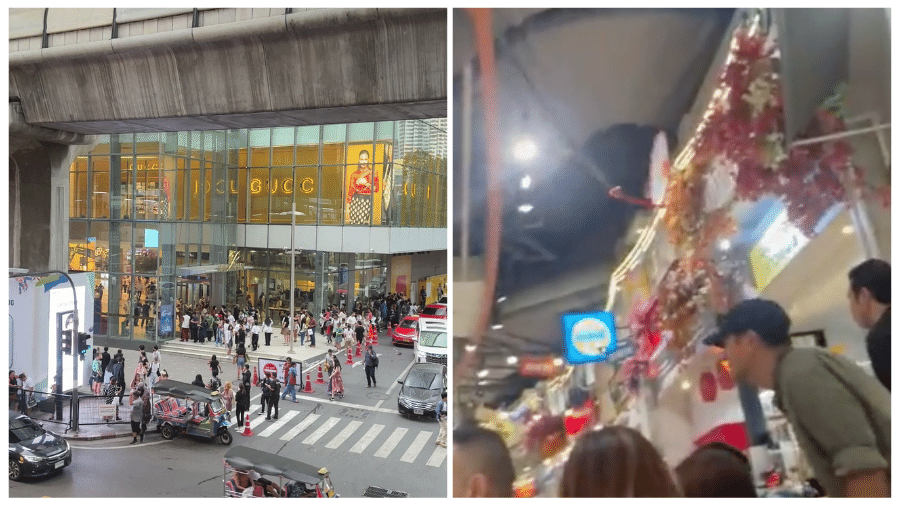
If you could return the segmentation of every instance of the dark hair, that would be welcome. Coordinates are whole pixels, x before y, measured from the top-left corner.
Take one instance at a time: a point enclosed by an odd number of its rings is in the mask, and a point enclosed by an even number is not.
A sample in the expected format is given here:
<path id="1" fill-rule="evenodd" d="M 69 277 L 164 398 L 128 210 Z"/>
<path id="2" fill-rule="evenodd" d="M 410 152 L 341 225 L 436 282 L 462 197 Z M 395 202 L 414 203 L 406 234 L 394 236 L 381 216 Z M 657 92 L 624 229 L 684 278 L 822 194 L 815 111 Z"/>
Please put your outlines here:
<path id="1" fill-rule="evenodd" d="M 560 489 L 560 497 L 676 497 L 680 495 L 667 466 L 653 445 L 638 432 L 628 427 L 613 426 L 586 433 L 580 437 L 564 467 Z"/>
<path id="2" fill-rule="evenodd" d="M 360 151 L 359 156 L 362 156 L 364 153 L 367 157 L 371 155 L 370 154 L 368 150 L 364 149 Z"/>
<path id="3" fill-rule="evenodd" d="M 891 296 L 890 271 L 890 264 L 880 259 L 869 259 L 854 267 L 848 274 L 853 292 L 857 297 L 862 288 L 867 288 L 877 302 L 884 304 L 890 304 Z"/>
<path id="4" fill-rule="evenodd" d="M 751 467 L 747 458 L 739 450 L 724 443 L 711 443 L 698 449 L 675 468 L 675 472 L 681 485 L 685 497 L 757 497 Z"/>
<path id="5" fill-rule="evenodd" d="M 453 438 L 454 452 L 468 452 L 465 457 L 457 453 L 456 458 L 467 458 L 469 463 L 476 468 L 476 472 L 485 476 L 492 483 L 493 493 L 496 497 L 513 497 L 513 483 L 515 479 L 515 472 L 509 452 L 502 438 L 496 432 L 474 425 L 469 424 L 461 426 L 453 430 Z"/>

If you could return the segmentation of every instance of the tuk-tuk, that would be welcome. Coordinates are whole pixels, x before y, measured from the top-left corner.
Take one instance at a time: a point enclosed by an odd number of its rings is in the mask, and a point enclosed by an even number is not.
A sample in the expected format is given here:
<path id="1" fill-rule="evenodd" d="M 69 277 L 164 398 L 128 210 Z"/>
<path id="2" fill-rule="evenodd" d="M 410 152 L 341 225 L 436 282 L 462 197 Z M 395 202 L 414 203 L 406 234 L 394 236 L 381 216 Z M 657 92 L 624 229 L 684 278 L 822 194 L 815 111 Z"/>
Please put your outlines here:
<path id="1" fill-rule="evenodd" d="M 224 457 L 223 485 L 225 497 L 243 497 L 334 498 L 338 497 L 331 481 L 329 472 L 325 467 L 320 468 L 301 462 L 242 446 L 239 446 L 228 450 Z M 277 477 L 277 482 L 263 476 Z"/>
<path id="2" fill-rule="evenodd" d="M 225 445 L 231 445 L 233 437 L 228 428 L 232 423 L 219 394 L 202 387 L 172 380 L 161 380 L 152 387 L 153 401 L 158 430 L 164 439 L 170 440 L 179 434 L 185 434 L 205 437 L 210 439 L 217 438 Z"/>

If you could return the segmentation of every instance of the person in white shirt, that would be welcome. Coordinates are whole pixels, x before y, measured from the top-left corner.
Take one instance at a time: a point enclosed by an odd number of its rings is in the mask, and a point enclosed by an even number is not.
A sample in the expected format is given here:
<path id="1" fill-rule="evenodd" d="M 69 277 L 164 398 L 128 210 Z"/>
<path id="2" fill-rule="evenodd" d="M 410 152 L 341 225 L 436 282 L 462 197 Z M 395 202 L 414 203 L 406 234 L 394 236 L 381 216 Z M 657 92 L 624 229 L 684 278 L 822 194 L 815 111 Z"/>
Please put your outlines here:
<path id="1" fill-rule="evenodd" d="M 185 313 L 182 318 L 183 318 L 181 326 L 181 341 L 187 342 L 190 338 L 190 313 Z"/>
<path id="2" fill-rule="evenodd" d="M 351 328 L 355 328 L 357 321 L 356 315 L 354 312 L 348 319 L 348 323 L 350 324 Z"/>
<path id="3" fill-rule="evenodd" d="M 27 416 L 30 416 L 30 408 L 28 406 L 28 402 L 33 398 L 34 384 L 32 380 L 24 373 L 19 374 L 20 384 L 20 394 L 19 411 Z"/>

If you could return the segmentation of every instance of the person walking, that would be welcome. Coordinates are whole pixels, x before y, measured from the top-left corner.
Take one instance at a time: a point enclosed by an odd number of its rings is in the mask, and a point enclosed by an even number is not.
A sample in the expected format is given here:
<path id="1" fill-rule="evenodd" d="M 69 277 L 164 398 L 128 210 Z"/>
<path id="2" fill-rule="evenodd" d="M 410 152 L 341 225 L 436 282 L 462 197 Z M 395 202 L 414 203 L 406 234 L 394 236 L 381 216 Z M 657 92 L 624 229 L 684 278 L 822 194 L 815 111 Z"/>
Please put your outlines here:
<path id="1" fill-rule="evenodd" d="M 213 354 L 208 362 L 210 372 L 213 378 L 217 378 L 220 369 L 220 365 L 217 359 L 215 354 Z"/>
<path id="2" fill-rule="evenodd" d="M 108 346 L 104 346 L 103 351 L 101 355 L 101 371 L 104 372 L 108 369 L 107 368 L 111 361 L 111 357 L 108 351 L 109 350 Z"/>
<path id="3" fill-rule="evenodd" d="M 251 329 L 251 342 L 252 350 L 255 351 L 258 349 L 259 343 L 259 335 L 261 331 L 261 328 L 258 322 L 253 322 Z"/>
<path id="4" fill-rule="evenodd" d="M 18 378 L 13 369 L 9 371 L 9 383 L 10 405 L 10 410 L 14 410 L 18 401 L 18 391 L 19 389 Z"/>
<path id="5" fill-rule="evenodd" d="M 189 329 L 192 342 L 198 343 L 199 335 L 199 324 L 200 322 L 199 315 L 195 314 L 192 314 L 189 323 Z"/>
<path id="6" fill-rule="evenodd" d="M 441 401 L 439 401 L 436 407 L 436 417 L 440 425 L 440 431 L 436 441 L 436 444 L 445 448 L 447 447 L 446 439 L 447 433 L 447 393 L 445 390 L 441 395 Z"/>
<path id="7" fill-rule="evenodd" d="M 243 369 L 244 369 L 247 362 L 246 355 L 246 350 L 241 342 L 238 346 L 236 353 L 236 358 L 237 370 L 239 377 Z"/>
<path id="8" fill-rule="evenodd" d="M 333 354 L 333 350 L 329 349 L 326 356 L 324 360 L 324 364 L 326 375 L 328 376 L 327 387 L 327 394 L 331 396 L 332 390 L 332 386 L 331 377 L 334 370 L 335 363 L 335 359 Z"/>
<path id="9" fill-rule="evenodd" d="M 24 372 L 19 374 L 19 411 L 27 416 L 30 416 L 30 411 L 32 407 L 32 404 L 36 404 L 34 401 L 34 383 Z"/>
<path id="10" fill-rule="evenodd" d="M 357 347 L 361 347 L 363 340 L 365 336 L 365 329 L 361 319 L 356 322 L 355 331 L 355 336 L 357 344 Z"/>
<path id="11" fill-rule="evenodd" d="M 138 443 L 138 437 L 141 433 L 141 424 L 143 417 L 143 401 L 142 397 L 143 393 L 143 388 L 140 388 L 134 393 L 138 394 L 132 398 L 131 403 L 132 408 L 130 418 L 133 441 L 129 444 L 134 444 Z"/>
<path id="12" fill-rule="evenodd" d="M 378 365 L 378 358 L 372 346 L 368 345 L 366 348 L 366 353 L 364 358 L 364 362 L 367 384 L 367 388 L 376 387 L 377 389 L 377 382 L 375 376 L 375 370 Z"/>
<path id="13" fill-rule="evenodd" d="M 271 415 L 273 406 L 275 411 L 274 420 L 278 420 L 278 412 L 280 388 L 280 383 L 277 377 L 277 374 L 273 373 L 269 379 L 269 383 L 267 387 L 270 391 L 269 400 L 267 408 L 267 420 L 273 419 Z"/>
<path id="14" fill-rule="evenodd" d="M 343 399 L 344 389 L 341 372 L 341 366 L 339 362 L 335 362 L 333 371 L 331 377 L 331 390 L 330 388 L 331 400 L 333 401 L 335 395 L 339 395 Z"/>
<path id="15" fill-rule="evenodd" d="M 270 374 L 267 372 L 265 372 L 265 379 L 259 383 L 259 385 L 262 391 L 261 398 L 261 408 L 259 414 L 263 416 L 266 412 L 267 405 L 270 403 L 271 393 L 271 389 L 267 387 L 269 386 Z"/>
<path id="16" fill-rule="evenodd" d="M 869 259 L 853 268 L 848 274 L 850 282 L 848 296 L 851 315 L 859 326 L 869 331 L 866 337 L 866 344 L 873 371 L 880 382 L 889 390 L 891 389 L 891 344 L 890 340 L 891 328 L 891 299 L 890 264 L 880 259 Z"/>
<path id="17" fill-rule="evenodd" d="M 226 357 L 231 358 L 232 356 L 231 352 L 233 345 L 233 326 L 231 323 L 227 323 L 227 319 L 224 325 L 224 333 L 225 345 L 227 350 Z M 236 364 L 236 357 L 235 362 Z"/>
<path id="18" fill-rule="evenodd" d="M 750 299 L 738 304 L 728 312 L 717 332 L 705 338 L 704 344 L 724 348 L 734 379 L 762 389 L 771 389 L 775 391 L 774 403 L 785 416 L 794 430 L 799 444 L 811 466 L 815 477 L 830 497 L 888 497 L 890 493 L 890 393 L 879 380 L 869 375 L 850 360 L 818 348 L 792 349 L 789 333 L 791 321 L 782 307 L 770 300 Z"/>
<path id="19" fill-rule="evenodd" d="M 225 406 L 226 412 L 230 412 L 234 406 L 235 392 L 233 389 L 233 385 L 230 381 L 226 381 L 223 388 L 221 393 L 221 397 L 223 401 Z"/>
<path id="20" fill-rule="evenodd" d="M 150 422 L 152 416 L 151 413 L 150 394 L 149 389 L 144 388 L 140 395 L 142 402 L 142 419 L 141 421 L 139 441 L 143 443 L 144 436 L 146 432 L 148 423 Z"/>
<path id="21" fill-rule="evenodd" d="M 91 377 L 91 385 L 92 391 L 95 396 L 101 395 L 101 388 L 103 377 L 102 360 L 100 354 L 95 355 L 91 365 L 92 374 Z"/>
<path id="22" fill-rule="evenodd" d="M 251 384 L 251 375 L 249 365 L 245 363 L 244 370 L 240 379 L 241 379 L 242 383 L 246 386 L 246 390 L 249 395 Z M 249 403 L 248 408 L 249 410 Z"/>
<path id="23" fill-rule="evenodd" d="M 311 348 L 315 347 L 315 332 L 317 324 L 311 313 L 306 313 L 308 314 L 307 323 L 307 336 L 309 344 Z"/>
<path id="24" fill-rule="evenodd" d="M 238 387 L 238 391 L 236 395 L 236 410 L 239 426 L 244 426 L 244 417 L 250 408 L 250 394 L 248 389 L 242 381 Z"/>
<path id="25" fill-rule="evenodd" d="M 123 385 L 119 384 L 117 379 L 114 375 L 111 379 L 104 392 L 105 396 L 105 405 L 112 405 L 115 397 L 122 394 Z M 115 418 L 118 422 L 121 420 L 119 416 L 118 405 L 115 406 L 116 411 Z M 109 417 L 104 417 L 104 421 L 109 421 Z"/>
<path id="26" fill-rule="evenodd" d="M 266 316 L 264 320 L 263 326 L 263 330 L 265 342 L 265 346 L 270 346 L 271 342 L 271 338 L 273 331 L 273 325 L 274 323 L 271 317 Z"/>
<path id="27" fill-rule="evenodd" d="M 182 315 L 181 332 L 181 341 L 186 343 L 189 339 L 190 335 L 190 322 L 191 318 L 189 312 Z"/>
<path id="28" fill-rule="evenodd" d="M 154 345 L 153 350 L 151 357 L 151 364 L 157 378 L 159 377 L 161 368 L 161 354 L 158 345 Z"/>
<path id="29" fill-rule="evenodd" d="M 297 403 L 296 397 L 297 371 L 295 365 L 290 357 L 288 357 L 285 366 L 285 386 L 283 394 L 281 396 L 282 401 L 290 392 L 292 398 L 292 402 Z"/>

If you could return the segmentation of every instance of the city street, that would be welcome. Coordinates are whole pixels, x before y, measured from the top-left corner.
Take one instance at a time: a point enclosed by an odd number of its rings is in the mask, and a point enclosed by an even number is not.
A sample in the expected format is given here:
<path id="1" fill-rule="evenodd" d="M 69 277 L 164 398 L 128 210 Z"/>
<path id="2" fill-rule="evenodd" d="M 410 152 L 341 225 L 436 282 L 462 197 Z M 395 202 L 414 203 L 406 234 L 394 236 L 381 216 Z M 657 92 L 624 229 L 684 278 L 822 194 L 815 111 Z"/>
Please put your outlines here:
<path id="1" fill-rule="evenodd" d="M 403 417 L 397 411 L 397 380 L 404 376 L 412 361 L 412 349 L 391 346 L 389 338 L 382 336 L 376 350 L 379 355 L 378 388 L 366 388 L 364 370 L 359 358 L 354 357 L 357 366 L 345 366 L 346 353 L 340 355 L 346 392 L 343 399 L 329 400 L 324 385 L 313 383 L 314 394 L 298 394 L 296 405 L 288 398 L 280 402 L 279 419 L 270 421 L 259 415 L 260 389 L 254 388 L 251 395 L 251 437 L 242 436 L 243 427 L 234 427 L 235 445 L 243 445 L 329 469 L 336 491 L 343 497 L 361 497 L 369 486 L 408 493 L 410 497 L 447 497 L 447 449 L 434 444 L 440 425 L 430 417 Z M 143 497 L 166 496 L 189 497 L 220 497 L 223 492 L 223 456 L 229 448 L 218 442 L 189 437 L 166 441 L 150 427 L 143 444 L 131 445 L 127 437 L 91 441 L 73 441 L 73 463 L 57 476 L 10 484 L 10 497 Z M 175 380 L 190 381 L 207 366 L 203 360 L 164 355 L 165 366 Z M 141 476 L 141 480 L 121 479 L 103 480 L 103 486 L 98 486 L 96 478 L 104 474 L 123 477 Z M 317 368 L 310 371 L 315 382 Z M 315 363 L 316 359 L 307 359 L 306 364 Z M 86 474 L 93 479 L 78 479 Z M 128 350 L 125 357 L 136 356 Z"/>

